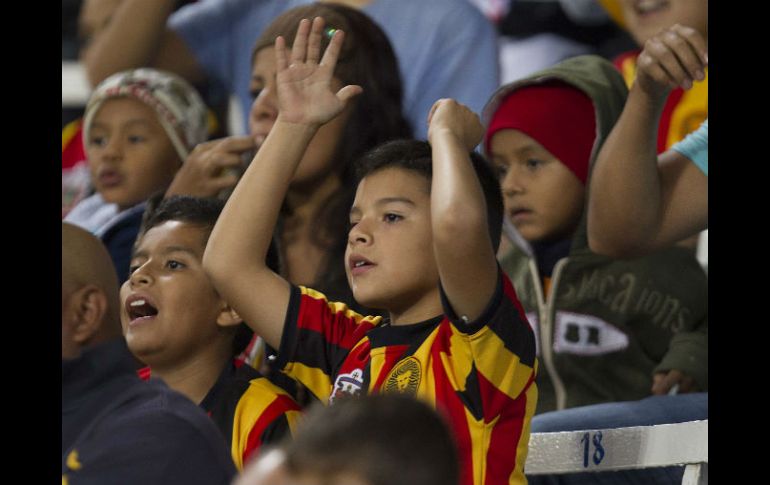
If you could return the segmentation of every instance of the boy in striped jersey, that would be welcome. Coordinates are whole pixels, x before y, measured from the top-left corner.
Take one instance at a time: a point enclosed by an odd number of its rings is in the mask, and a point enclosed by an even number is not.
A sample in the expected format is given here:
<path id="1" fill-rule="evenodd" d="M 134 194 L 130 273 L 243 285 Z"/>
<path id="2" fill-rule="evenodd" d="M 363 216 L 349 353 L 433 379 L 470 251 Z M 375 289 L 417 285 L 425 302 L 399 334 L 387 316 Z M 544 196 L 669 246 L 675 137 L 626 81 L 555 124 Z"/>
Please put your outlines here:
<path id="1" fill-rule="evenodd" d="M 127 344 L 131 352 L 149 367 L 142 370 L 143 377 L 156 377 L 197 404 L 214 420 L 230 448 L 234 463 L 239 470 L 263 444 L 276 442 L 289 432 L 299 416 L 299 406 L 287 393 L 260 375 L 257 371 L 234 358 L 251 339 L 252 333 L 239 316 L 215 290 L 201 267 L 201 260 L 208 236 L 222 208 L 223 201 L 185 196 L 174 196 L 164 200 L 147 215 L 133 252 L 129 270 L 129 278 L 121 288 L 121 319 Z"/>
<path id="2" fill-rule="evenodd" d="M 279 115 L 270 133 L 232 195 L 214 229 L 204 256 L 204 266 L 218 290 L 269 345 L 279 348 L 278 364 L 284 372 L 303 383 L 319 400 L 332 402 L 347 394 L 396 392 L 415 396 L 439 410 L 449 422 L 458 446 L 462 484 L 526 483 L 523 472 L 529 435 L 529 424 L 537 401 L 535 340 L 511 284 L 494 259 L 502 220 L 502 199 L 493 171 L 472 151 L 484 133 L 478 117 L 466 107 L 450 99 L 438 100 L 429 115 L 429 142 L 399 141 L 385 144 L 364 157 L 359 166 L 360 180 L 350 213 L 351 226 L 345 258 L 347 277 L 358 303 L 387 311 L 389 319 L 362 316 L 308 288 L 292 286 L 264 263 L 281 202 L 310 140 L 321 125 L 339 116 L 346 116 L 360 86 L 343 86 L 332 76 L 344 33 L 324 31 L 322 18 L 301 22 L 289 56 L 285 40 L 278 36 L 275 47 Z M 321 59 L 322 35 L 331 35 L 329 46 Z"/>

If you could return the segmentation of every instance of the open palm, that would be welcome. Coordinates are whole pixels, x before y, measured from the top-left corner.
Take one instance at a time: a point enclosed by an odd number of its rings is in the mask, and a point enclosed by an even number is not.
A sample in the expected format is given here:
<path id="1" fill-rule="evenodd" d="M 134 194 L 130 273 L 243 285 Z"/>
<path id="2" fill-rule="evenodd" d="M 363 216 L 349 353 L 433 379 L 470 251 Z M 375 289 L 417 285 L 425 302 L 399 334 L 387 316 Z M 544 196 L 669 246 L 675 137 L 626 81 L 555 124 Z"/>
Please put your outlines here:
<path id="1" fill-rule="evenodd" d="M 342 111 L 350 99 L 362 91 L 361 87 L 356 85 L 348 85 L 335 92 L 333 73 L 344 38 L 343 31 L 336 31 L 320 62 L 321 38 L 323 34 L 324 20 L 317 16 L 313 22 L 303 19 L 300 23 L 290 55 L 287 50 L 284 39 L 280 37 L 276 38 L 275 48 L 277 72 L 277 88 L 279 108 L 279 118 L 286 122 L 311 125 L 320 125 L 332 119 Z"/>

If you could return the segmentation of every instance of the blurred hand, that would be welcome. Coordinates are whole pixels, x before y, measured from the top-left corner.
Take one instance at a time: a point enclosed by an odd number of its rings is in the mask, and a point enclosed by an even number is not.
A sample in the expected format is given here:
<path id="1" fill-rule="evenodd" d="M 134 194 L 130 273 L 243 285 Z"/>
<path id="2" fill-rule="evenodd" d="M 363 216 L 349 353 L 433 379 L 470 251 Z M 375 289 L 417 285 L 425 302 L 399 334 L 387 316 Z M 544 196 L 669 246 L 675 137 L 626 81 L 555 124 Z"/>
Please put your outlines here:
<path id="1" fill-rule="evenodd" d="M 645 42 L 643 49 L 637 60 L 637 73 L 636 84 L 645 94 L 659 100 L 665 98 L 670 90 L 677 87 L 681 87 L 686 90 L 691 88 L 694 82 L 703 80 L 708 62 L 707 49 L 707 42 L 696 30 L 676 23 L 671 27 L 664 30 Z"/>
<path id="2" fill-rule="evenodd" d="M 452 99 L 440 99 L 434 103 L 428 116 L 428 139 L 432 140 L 434 136 L 441 132 L 448 132 L 456 136 L 459 142 L 470 151 L 474 149 L 482 139 L 484 132 L 484 128 L 477 114 L 472 111 L 466 106 Z"/>
<path id="3" fill-rule="evenodd" d="M 337 116 L 345 107 L 350 99 L 362 92 L 362 87 L 355 85 L 348 85 L 335 92 L 332 84 L 336 83 L 333 77 L 335 67 L 344 39 L 344 32 L 338 30 L 334 34 L 319 64 L 324 22 L 322 18 L 316 17 L 311 24 L 306 18 L 301 21 L 289 57 L 283 37 L 277 37 L 275 45 L 277 76 L 277 87 L 279 110 L 278 120 L 297 124 L 320 125 Z"/>
<path id="4" fill-rule="evenodd" d="M 651 391 L 653 395 L 667 395 L 676 383 L 679 387 L 677 393 L 681 394 L 683 393 L 696 392 L 699 390 L 695 381 L 692 377 L 676 369 L 673 369 L 668 372 L 664 372 L 656 373 L 653 377 L 653 384 Z"/>
<path id="5" fill-rule="evenodd" d="M 255 140 L 248 136 L 234 136 L 202 143 L 196 146 L 175 176 L 165 196 L 178 195 L 187 195 L 199 197 L 214 197 L 223 190 L 233 188 L 237 183 L 241 174 L 245 168 L 243 154 L 248 153 L 256 148 Z"/>

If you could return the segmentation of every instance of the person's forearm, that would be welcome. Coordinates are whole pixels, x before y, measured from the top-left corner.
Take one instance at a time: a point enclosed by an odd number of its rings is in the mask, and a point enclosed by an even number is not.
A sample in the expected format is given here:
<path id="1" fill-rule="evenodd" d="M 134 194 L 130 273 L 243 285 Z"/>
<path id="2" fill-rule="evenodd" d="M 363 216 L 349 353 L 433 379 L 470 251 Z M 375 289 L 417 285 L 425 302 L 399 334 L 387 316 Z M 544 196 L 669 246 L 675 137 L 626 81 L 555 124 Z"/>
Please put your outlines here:
<path id="1" fill-rule="evenodd" d="M 176 3 L 176 0 L 124 0 L 116 10 L 109 24 L 101 34 L 95 38 L 83 60 L 88 78 L 93 87 L 111 74 L 127 69 L 152 65 L 153 58 L 159 50 L 166 31 L 166 22 Z"/>
<path id="2" fill-rule="evenodd" d="M 486 205 L 484 195 L 466 148 L 452 132 L 440 131 L 432 136 L 433 177 L 431 191 L 431 219 L 434 251 L 442 285 L 454 310 L 469 321 L 473 321 L 480 316 L 492 296 L 497 280 L 496 260 L 488 229 Z"/>
<path id="3" fill-rule="evenodd" d="M 482 237 L 486 234 L 486 213 L 483 194 L 467 152 L 455 135 L 448 131 L 442 131 L 432 137 L 433 172 L 431 194 L 431 217 L 435 244 L 446 242 L 452 245 L 457 245 L 457 233 L 465 234 L 467 238 Z"/>
<path id="4" fill-rule="evenodd" d="M 289 284 L 267 265 L 266 258 L 282 203 L 295 170 L 315 130 L 306 126 L 277 122 L 228 200 L 210 236 L 203 257 L 203 268 L 219 293 L 257 334 L 263 337 L 268 344 L 276 348 L 280 345 L 289 297 Z"/>
<path id="5" fill-rule="evenodd" d="M 661 197 L 661 186 L 657 163 L 657 139 L 659 118 L 666 98 L 659 100 L 653 99 L 634 86 L 631 90 L 623 112 L 597 157 L 590 181 L 588 231 L 590 248 L 596 252 L 613 256 L 630 255 L 644 249 L 653 238 L 660 225 Z"/>

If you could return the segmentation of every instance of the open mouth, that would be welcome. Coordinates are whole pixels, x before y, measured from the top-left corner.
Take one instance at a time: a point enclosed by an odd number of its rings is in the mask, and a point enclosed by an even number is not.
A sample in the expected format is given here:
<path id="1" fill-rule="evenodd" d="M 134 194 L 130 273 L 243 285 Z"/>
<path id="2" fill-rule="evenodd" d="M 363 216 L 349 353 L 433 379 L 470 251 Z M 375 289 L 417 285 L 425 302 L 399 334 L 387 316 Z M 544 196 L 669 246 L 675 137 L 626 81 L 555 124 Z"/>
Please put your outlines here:
<path id="1" fill-rule="evenodd" d="M 355 275 L 360 273 L 371 267 L 375 266 L 375 264 L 364 258 L 359 256 L 352 256 L 349 261 L 349 265 L 351 270 L 351 273 Z"/>
<path id="2" fill-rule="evenodd" d="M 132 324 L 136 320 L 154 317 L 158 314 L 158 310 L 145 298 L 141 297 L 135 297 L 133 298 L 129 298 L 126 302 L 126 311 Z"/>
<path id="3" fill-rule="evenodd" d="M 122 175 L 118 172 L 114 170 L 110 169 L 106 169 L 99 172 L 97 179 L 100 185 L 104 188 L 109 188 L 117 186 L 121 184 L 123 179 Z"/>

